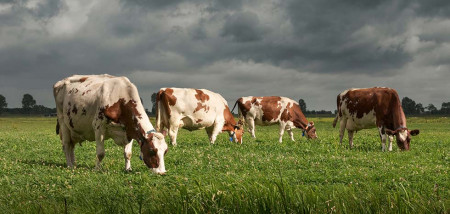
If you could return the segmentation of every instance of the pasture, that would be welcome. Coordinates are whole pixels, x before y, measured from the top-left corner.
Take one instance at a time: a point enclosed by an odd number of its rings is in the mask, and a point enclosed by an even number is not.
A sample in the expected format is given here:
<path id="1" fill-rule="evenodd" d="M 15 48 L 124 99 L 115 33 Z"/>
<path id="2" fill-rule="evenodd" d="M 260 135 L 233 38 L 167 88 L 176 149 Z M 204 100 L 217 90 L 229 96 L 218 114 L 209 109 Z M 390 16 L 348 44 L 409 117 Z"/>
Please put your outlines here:
<path id="1" fill-rule="evenodd" d="M 123 149 L 109 140 L 105 143 L 106 153 L 102 170 L 95 170 L 95 142 L 86 142 L 75 148 L 77 169 L 67 169 L 59 138 L 55 133 L 56 118 L 0 118 L 0 213 L 216 213 L 411 213 L 450 213 L 450 118 L 431 118 L 408 118 L 408 128 L 421 130 L 421 134 L 412 138 L 411 151 L 401 153 L 394 142 L 393 152 L 381 152 L 381 144 L 376 129 L 361 131 L 355 134 L 353 150 L 348 148 L 348 139 L 346 133 L 343 145 L 339 145 L 338 128 L 332 129 L 332 118 L 312 118 L 317 128 L 318 140 L 306 140 L 298 129 L 294 131 L 296 142 L 291 142 L 286 132 L 282 144 L 278 143 L 278 126 L 256 127 L 256 140 L 245 133 L 243 146 L 228 141 L 228 134 L 220 134 L 215 145 L 210 145 L 204 130 L 192 132 L 180 129 L 177 148 L 169 145 L 169 151 L 165 157 L 167 176 L 153 175 L 139 158 L 139 147 L 137 143 L 133 144 L 132 172 L 124 172 Z"/>

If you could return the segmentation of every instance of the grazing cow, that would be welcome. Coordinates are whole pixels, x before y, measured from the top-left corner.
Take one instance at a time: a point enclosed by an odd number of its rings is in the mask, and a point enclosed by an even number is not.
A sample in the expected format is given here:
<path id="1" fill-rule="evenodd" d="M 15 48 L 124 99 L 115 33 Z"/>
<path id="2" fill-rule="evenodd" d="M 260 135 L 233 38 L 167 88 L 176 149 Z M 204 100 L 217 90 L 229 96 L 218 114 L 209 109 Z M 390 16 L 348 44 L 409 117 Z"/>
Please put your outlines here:
<path id="1" fill-rule="evenodd" d="M 168 129 L 172 145 L 176 145 L 177 132 L 181 127 L 190 131 L 197 130 L 205 128 L 210 140 L 211 145 L 214 143 L 218 134 L 224 131 L 228 131 L 229 135 L 236 142 L 242 143 L 242 129 L 237 125 L 233 116 L 229 109 L 227 102 L 221 95 L 205 89 L 175 88 L 161 88 L 157 94 L 156 101 L 157 108 L 156 123 L 156 130 L 161 131 Z"/>
<path id="2" fill-rule="evenodd" d="M 392 151 L 392 145 L 393 135 L 397 136 L 396 137 L 398 147 L 402 150 L 409 150 L 411 135 L 414 136 L 419 134 L 419 130 L 409 130 L 406 126 L 406 119 L 396 90 L 390 88 L 386 88 L 374 87 L 376 88 L 352 89 L 348 89 L 337 96 L 337 106 L 338 112 L 332 126 L 335 127 L 338 120 L 340 121 L 340 141 L 341 145 L 345 129 L 348 129 L 349 144 L 351 148 L 353 145 L 353 132 L 359 130 L 377 127 L 378 129 L 382 144 L 382 151 L 386 150 L 385 145 L 387 136 L 389 139 L 389 151 Z"/>
<path id="3" fill-rule="evenodd" d="M 276 123 L 279 123 L 279 141 L 281 144 L 284 131 L 287 130 L 292 141 L 294 141 L 294 137 L 292 129 L 299 128 L 305 133 L 308 139 L 310 138 L 314 139 L 317 138 L 316 129 L 313 122 L 308 122 L 308 121 L 302 112 L 297 102 L 291 99 L 284 97 L 273 96 L 265 97 L 256 97 L 250 96 L 248 97 L 242 97 L 237 100 L 233 108 L 233 111 L 237 103 L 240 120 L 245 119 L 246 123 L 248 126 L 248 130 L 251 134 L 254 139 L 255 137 L 255 122 L 259 125 L 268 125 Z"/>
<path id="4" fill-rule="evenodd" d="M 96 168 L 101 168 L 100 164 L 105 155 L 104 140 L 112 138 L 118 146 L 124 146 L 125 170 L 131 170 L 131 166 L 130 161 L 132 149 L 132 139 L 139 142 L 144 163 L 156 173 L 161 174 L 165 174 L 164 156 L 167 150 L 167 145 L 162 134 L 155 131 L 146 114 L 136 87 L 125 77 L 117 77 L 104 74 L 106 75 L 75 75 L 57 82 L 53 88 L 57 111 L 57 127 L 56 132 L 60 136 L 68 167 L 73 167 L 75 163 L 74 148 L 75 144 L 84 141 L 96 141 Z"/>

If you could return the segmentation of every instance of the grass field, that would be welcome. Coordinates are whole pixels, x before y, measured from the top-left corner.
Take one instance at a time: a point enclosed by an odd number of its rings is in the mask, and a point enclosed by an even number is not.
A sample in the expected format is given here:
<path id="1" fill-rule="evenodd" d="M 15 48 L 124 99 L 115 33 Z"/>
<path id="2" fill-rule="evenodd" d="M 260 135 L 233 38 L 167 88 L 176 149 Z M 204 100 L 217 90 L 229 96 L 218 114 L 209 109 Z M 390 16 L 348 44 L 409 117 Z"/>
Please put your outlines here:
<path id="1" fill-rule="evenodd" d="M 381 146 L 376 129 L 360 131 L 355 136 L 353 149 L 348 149 L 348 140 L 341 146 L 338 142 L 338 129 L 333 129 L 331 125 L 333 118 L 314 118 L 319 139 L 309 141 L 302 137 L 300 130 L 295 130 L 296 142 L 290 141 L 286 132 L 283 144 L 278 144 L 278 126 L 256 127 L 256 141 L 246 132 L 243 146 L 228 142 L 228 134 L 220 134 L 214 146 L 209 144 L 205 131 L 189 132 L 185 130 L 180 130 L 177 147 L 170 146 L 165 159 L 168 172 L 166 176 L 152 175 L 139 158 L 139 146 L 134 143 L 132 163 L 133 171 L 129 173 L 124 171 L 123 150 L 109 139 L 106 143 L 106 154 L 101 171 L 95 171 L 95 143 L 88 142 L 76 147 L 75 152 L 78 165 L 76 169 L 67 169 L 59 138 L 55 133 L 55 118 L 0 118 L 0 213 L 214 213 L 393 213 L 450 213 L 450 118 L 408 118 L 408 127 L 421 130 L 420 135 L 412 138 L 411 151 L 401 153 L 394 142 L 394 152 L 381 152 Z"/>

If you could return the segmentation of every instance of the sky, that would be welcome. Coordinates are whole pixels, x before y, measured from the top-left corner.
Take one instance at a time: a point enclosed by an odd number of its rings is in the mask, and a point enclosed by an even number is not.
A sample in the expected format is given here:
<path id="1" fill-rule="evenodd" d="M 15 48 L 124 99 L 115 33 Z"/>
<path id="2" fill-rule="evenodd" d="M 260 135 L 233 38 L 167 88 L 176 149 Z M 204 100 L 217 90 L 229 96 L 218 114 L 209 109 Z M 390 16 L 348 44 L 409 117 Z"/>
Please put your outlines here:
<path id="1" fill-rule="evenodd" d="M 151 108 L 150 96 L 162 87 L 205 88 L 221 94 L 232 107 L 235 100 L 243 96 L 285 96 L 295 100 L 304 99 L 308 109 L 333 111 L 336 107 L 336 95 L 349 88 L 362 88 L 378 86 L 395 88 L 401 98 L 406 96 L 426 106 L 431 103 L 440 108 L 442 102 L 450 101 L 450 1 L 444 0 L 199 0 L 0 0 L 0 94 L 6 97 L 9 107 L 20 107 L 23 94 L 30 93 L 40 105 L 55 107 L 52 89 L 54 83 L 66 77 L 76 74 L 108 74 L 128 77 L 137 87 L 146 107 Z"/>

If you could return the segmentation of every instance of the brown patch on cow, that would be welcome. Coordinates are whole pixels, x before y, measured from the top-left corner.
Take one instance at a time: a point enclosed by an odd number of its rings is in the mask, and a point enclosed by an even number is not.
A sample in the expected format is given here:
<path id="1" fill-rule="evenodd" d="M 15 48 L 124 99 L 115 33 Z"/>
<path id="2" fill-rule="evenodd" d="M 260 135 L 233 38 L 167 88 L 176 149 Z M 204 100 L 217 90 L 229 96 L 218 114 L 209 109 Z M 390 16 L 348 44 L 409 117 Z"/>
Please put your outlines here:
<path id="1" fill-rule="evenodd" d="M 286 106 L 286 107 L 283 111 L 280 117 L 280 120 L 284 122 L 286 122 L 290 120 L 291 120 L 292 117 L 290 113 L 290 107 L 291 103 L 288 103 Z"/>
<path id="2" fill-rule="evenodd" d="M 243 103 L 243 98 L 240 98 L 236 101 L 238 104 L 239 109 L 244 117 L 246 117 L 247 113 L 250 111 L 252 104 L 255 106 L 260 106 L 260 104 L 257 99 L 262 97 L 252 97 L 252 99 Z"/>
<path id="3" fill-rule="evenodd" d="M 72 113 L 77 114 L 78 110 L 75 104 L 74 105 L 72 109 Z"/>
<path id="4" fill-rule="evenodd" d="M 73 89 L 69 90 L 68 94 L 69 92 L 69 94 L 74 93 L 74 94 L 78 92 L 78 89 L 76 88 L 71 88 Z"/>
<path id="5" fill-rule="evenodd" d="M 91 90 L 86 90 L 88 91 L 84 91 L 82 94 L 83 97 L 84 95 L 89 93 Z"/>
<path id="6" fill-rule="evenodd" d="M 173 91 L 175 91 L 171 88 L 168 88 L 164 90 L 160 90 L 157 94 L 156 99 L 156 110 L 157 114 L 156 116 L 158 119 L 158 113 L 159 115 L 160 111 L 164 111 L 167 115 L 167 117 L 170 117 L 171 113 L 170 106 L 174 106 L 176 104 L 177 98 L 173 95 Z M 163 109 L 158 109 L 159 107 L 159 103 L 162 102 Z"/>
<path id="7" fill-rule="evenodd" d="M 198 101 L 197 106 L 194 110 L 193 113 L 194 113 L 201 110 L 202 109 L 204 109 L 205 112 L 208 112 L 210 108 L 210 107 L 205 104 L 204 106 L 203 104 L 199 102 Z"/>
<path id="8" fill-rule="evenodd" d="M 83 77 L 81 78 L 80 79 L 81 84 L 82 83 L 86 81 L 88 78 L 89 77 Z"/>
<path id="9" fill-rule="evenodd" d="M 145 137 L 145 132 L 140 125 L 137 118 L 142 116 L 137 109 L 137 102 L 133 100 L 127 102 L 122 98 L 110 106 L 108 105 L 104 107 L 103 114 L 109 119 L 117 123 L 124 124 L 128 140 L 135 139 L 142 142 Z"/>
<path id="10" fill-rule="evenodd" d="M 73 129 L 74 127 L 73 122 L 71 117 L 70 119 L 69 117 L 69 124 Z"/>
<path id="11" fill-rule="evenodd" d="M 262 121 L 266 121 L 268 122 L 273 120 L 277 118 L 280 114 L 281 108 L 282 108 L 281 103 L 278 103 L 281 101 L 281 97 L 273 96 L 269 97 L 262 97 L 261 103 L 263 112 L 262 119 Z"/>
<path id="12" fill-rule="evenodd" d="M 173 89 L 169 88 L 168 87 L 165 91 L 165 96 L 167 100 L 169 105 L 172 106 L 174 106 L 176 103 L 177 98 L 173 95 Z"/>
<path id="13" fill-rule="evenodd" d="M 222 131 L 232 131 L 234 130 L 234 126 L 236 126 L 236 122 L 233 115 L 232 114 L 230 110 L 226 104 L 225 107 L 223 114 L 225 122 L 223 127 Z"/>
<path id="14" fill-rule="evenodd" d="M 209 100 L 209 95 L 205 94 L 202 90 L 196 89 L 195 88 L 196 93 L 195 98 L 196 96 L 196 99 L 202 103 L 204 103 L 204 102 Z"/>
<path id="15" fill-rule="evenodd" d="M 85 108 L 82 109 L 82 114 L 80 115 L 84 115 L 83 116 L 87 114 L 87 112 Z"/>
<path id="16" fill-rule="evenodd" d="M 199 123 L 203 121 L 204 120 L 200 119 L 198 119 L 194 122 Z"/>

